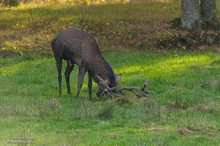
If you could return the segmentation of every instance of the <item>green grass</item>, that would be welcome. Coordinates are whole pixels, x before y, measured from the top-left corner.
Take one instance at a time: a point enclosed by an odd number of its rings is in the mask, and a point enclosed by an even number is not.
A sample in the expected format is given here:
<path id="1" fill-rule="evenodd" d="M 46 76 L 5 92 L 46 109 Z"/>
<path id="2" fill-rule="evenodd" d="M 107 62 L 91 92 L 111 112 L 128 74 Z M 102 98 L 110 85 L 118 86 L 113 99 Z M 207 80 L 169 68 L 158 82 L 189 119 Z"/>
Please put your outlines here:
<path id="1" fill-rule="evenodd" d="M 112 65 L 116 73 L 122 73 L 123 77 L 119 86 L 142 86 L 142 78 L 148 77 L 149 81 L 148 90 L 152 90 L 156 93 L 147 98 L 138 99 L 130 93 L 112 100 L 100 101 L 94 94 L 97 89 L 97 85 L 93 88 L 94 100 L 93 102 L 86 101 L 88 96 L 86 81 L 85 81 L 80 99 L 75 99 L 73 95 L 68 95 L 63 81 L 63 95 L 59 98 L 57 86 L 57 73 L 54 59 L 50 57 L 35 55 L 27 55 L 5 59 L 1 59 L 0 78 L 0 89 L 1 133 L 0 140 L 3 145 L 15 142 L 25 142 L 25 137 L 27 143 L 34 143 L 37 145 L 218 145 L 220 141 L 219 123 L 220 103 L 220 84 L 219 65 L 220 59 L 219 54 L 211 53 L 160 53 L 142 52 L 138 53 L 120 52 L 118 53 L 105 53 L 106 58 Z M 75 69 L 72 75 L 71 86 L 74 94 L 76 92 L 76 80 L 77 69 Z M 181 127 L 191 131 L 189 132 L 182 130 Z M 117 56 L 118 60 L 114 60 Z"/>
<path id="2" fill-rule="evenodd" d="M 220 141 L 220 73 L 219 75 L 220 65 L 219 47 L 215 44 L 208 46 L 204 43 L 198 45 L 195 52 L 186 50 L 182 51 L 183 47 L 178 47 L 173 39 L 180 35 L 191 39 L 190 35 L 203 41 L 214 34 L 219 34 L 219 30 L 205 30 L 201 32 L 190 32 L 174 27 L 171 22 L 180 16 L 180 3 L 133 3 L 128 4 L 94 5 L 86 6 L 82 5 L 40 6 L 21 6 L 14 8 L 0 8 L 0 83 L 0 145 L 7 145 L 16 144 L 25 145 L 34 144 L 38 146 L 59 145 L 138 145 L 178 145 L 182 146 L 191 145 L 219 145 Z M 114 69 L 117 74 L 122 73 L 122 78 L 118 86 L 143 86 L 143 80 L 148 76 L 149 82 L 147 89 L 156 93 L 148 97 L 139 99 L 130 93 L 111 100 L 100 101 L 95 95 L 98 87 L 94 82 L 93 87 L 93 101 L 88 101 L 87 77 L 85 79 L 81 93 L 81 98 L 75 99 L 77 80 L 77 69 L 71 74 L 71 88 L 74 95 L 68 95 L 63 80 L 63 96 L 58 96 L 57 72 L 55 62 L 51 54 L 50 40 L 61 30 L 72 25 L 90 32 L 99 40 L 102 52 Z M 220 15 L 217 11 L 218 19 Z M 219 1 L 216 6 L 219 7 Z"/>

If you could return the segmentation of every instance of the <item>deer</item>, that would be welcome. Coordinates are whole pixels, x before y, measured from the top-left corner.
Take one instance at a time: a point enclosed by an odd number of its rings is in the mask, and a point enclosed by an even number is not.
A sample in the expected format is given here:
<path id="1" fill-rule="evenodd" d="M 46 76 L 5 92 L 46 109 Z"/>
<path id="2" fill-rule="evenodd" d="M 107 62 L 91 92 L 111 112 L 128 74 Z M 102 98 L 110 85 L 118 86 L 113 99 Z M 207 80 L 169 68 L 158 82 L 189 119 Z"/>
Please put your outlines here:
<path id="1" fill-rule="evenodd" d="M 117 85 L 121 78 L 121 75 L 115 75 L 114 71 L 111 66 L 101 53 L 99 44 L 96 38 L 87 32 L 75 27 L 71 27 L 60 31 L 56 37 L 52 39 L 51 44 L 52 49 L 55 60 L 58 73 L 59 96 L 62 94 L 62 86 L 61 88 L 62 76 L 61 74 L 62 70 L 62 61 L 65 60 L 67 64 L 64 75 L 65 75 L 67 90 L 68 94 L 71 94 L 70 83 L 70 75 L 76 64 L 78 67 L 78 77 L 77 92 L 76 97 L 79 97 L 82 86 L 83 80 L 86 72 L 88 72 L 88 79 L 89 99 L 92 100 L 92 80 L 98 84 L 98 90 L 96 94 L 99 97 L 105 96 L 112 97 L 112 96 L 122 92 L 124 90 L 128 90 L 132 92 L 135 90 L 140 90 L 137 88 L 133 88 L 133 87 L 129 89 L 129 87 L 123 88 L 119 88 Z"/>

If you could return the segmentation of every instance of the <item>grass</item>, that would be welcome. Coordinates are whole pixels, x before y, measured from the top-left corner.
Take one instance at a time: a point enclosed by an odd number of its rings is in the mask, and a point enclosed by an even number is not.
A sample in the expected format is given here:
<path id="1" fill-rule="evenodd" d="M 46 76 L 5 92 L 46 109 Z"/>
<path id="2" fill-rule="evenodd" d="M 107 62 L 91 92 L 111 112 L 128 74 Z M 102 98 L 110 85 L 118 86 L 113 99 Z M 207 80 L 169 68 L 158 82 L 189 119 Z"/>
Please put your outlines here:
<path id="1" fill-rule="evenodd" d="M 64 84 L 64 93 L 60 98 L 57 92 L 57 74 L 54 59 L 50 57 L 46 57 L 38 55 L 27 55 L 11 58 L 1 60 L 1 69 L 0 87 L 1 135 L 0 140 L 3 145 L 15 142 L 21 142 L 34 143 L 37 145 L 128 145 L 169 145 L 216 145 L 220 142 L 219 123 L 219 100 L 220 86 L 219 82 L 220 78 L 218 71 L 220 58 L 218 54 L 212 53 L 162 53 L 140 52 L 132 54 L 128 52 L 122 52 L 118 53 L 107 53 L 105 55 L 117 73 L 122 73 L 123 77 L 120 86 L 130 85 L 131 86 L 141 86 L 142 82 L 141 78 L 148 76 L 149 80 L 148 90 L 153 90 L 156 94 L 146 98 L 139 99 L 129 93 L 113 100 L 101 101 L 94 95 L 94 102 L 87 101 L 86 97 L 88 96 L 86 82 L 84 81 L 83 91 L 80 99 L 74 99 L 74 95 L 68 95 Z M 75 70 L 72 75 L 72 87 L 74 94 L 76 91 L 76 77 L 77 71 Z M 113 59 L 120 56 L 119 62 Z M 97 86 L 94 86 L 93 93 L 97 90 Z"/>
<path id="2" fill-rule="evenodd" d="M 13 144 L 22 145 L 136 145 L 219 145 L 220 141 L 219 116 L 220 108 L 220 60 L 218 43 L 214 43 L 210 45 L 201 43 L 193 51 L 178 45 L 170 43 L 181 34 L 190 39 L 190 33 L 177 27 L 173 28 L 172 23 L 180 14 L 180 3 L 135 3 L 130 4 L 93 5 L 87 6 L 80 5 L 74 6 L 37 6 L 10 8 L 0 8 L 0 38 L 0 111 L 1 115 L 0 122 L 0 140 L 2 145 L 9 145 Z M 58 31 L 70 26 L 75 26 L 88 31 L 98 38 L 103 53 L 114 69 L 117 74 L 122 73 L 122 78 L 118 86 L 143 86 L 142 78 L 148 77 L 149 81 L 148 89 L 156 93 L 148 97 L 139 99 L 130 93 L 111 100 L 100 101 L 95 95 L 98 86 L 93 83 L 93 101 L 88 101 L 87 77 L 85 78 L 80 99 L 75 99 L 77 76 L 77 68 L 71 75 L 71 88 L 74 95 L 68 95 L 63 80 L 63 95 L 58 97 L 58 89 L 56 65 L 51 53 L 50 42 L 53 37 Z M 193 32 L 193 37 L 197 36 L 205 40 L 212 35 L 213 30 L 206 29 L 205 32 Z M 219 33 L 218 28 L 215 33 Z"/>

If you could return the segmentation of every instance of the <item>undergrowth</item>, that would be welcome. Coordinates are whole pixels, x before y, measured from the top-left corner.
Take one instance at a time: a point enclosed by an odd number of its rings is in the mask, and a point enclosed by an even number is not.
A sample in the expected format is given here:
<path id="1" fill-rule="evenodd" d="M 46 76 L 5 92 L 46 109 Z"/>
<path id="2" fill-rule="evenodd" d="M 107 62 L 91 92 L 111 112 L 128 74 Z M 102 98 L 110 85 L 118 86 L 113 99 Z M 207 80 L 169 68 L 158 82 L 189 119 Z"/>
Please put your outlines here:
<path id="1" fill-rule="evenodd" d="M 195 50 L 207 51 L 208 50 L 213 50 L 218 51 L 219 39 L 219 28 L 218 24 L 206 25 L 202 31 L 189 31 L 181 29 L 179 23 L 179 18 L 181 14 L 180 6 L 180 2 L 175 2 L 173 3 L 141 3 L 119 4 L 97 5 L 66 5 L 54 6 L 52 7 L 47 5 L 37 6 L 21 6 L 14 8 L 0 8 L 1 17 L 0 32 L 0 36 L 2 39 L 0 41 L 0 51 L 2 57 L 17 55 L 22 55 L 28 52 L 35 52 L 43 54 L 51 54 L 50 40 L 61 30 L 70 27 L 77 27 L 89 32 L 97 38 L 103 51 L 123 50 L 142 51 L 146 50 L 157 51 Z"/>

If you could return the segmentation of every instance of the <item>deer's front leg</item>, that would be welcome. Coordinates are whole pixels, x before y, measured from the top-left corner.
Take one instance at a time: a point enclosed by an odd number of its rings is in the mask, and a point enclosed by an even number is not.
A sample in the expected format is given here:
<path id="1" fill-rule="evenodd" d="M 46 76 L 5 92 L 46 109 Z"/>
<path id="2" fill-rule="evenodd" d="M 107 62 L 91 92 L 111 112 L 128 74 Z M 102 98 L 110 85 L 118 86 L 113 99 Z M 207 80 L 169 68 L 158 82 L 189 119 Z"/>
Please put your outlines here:
<path id="1" fill-rule="evenodd" d="M 86 70 L 84 67 L 80 66 L 79 68 L 78 77 L 78 86 L 77 87 L 78 89 L 76 97 L 79 97 L 80 91 L 81 90 L 84 77 Z"/>

